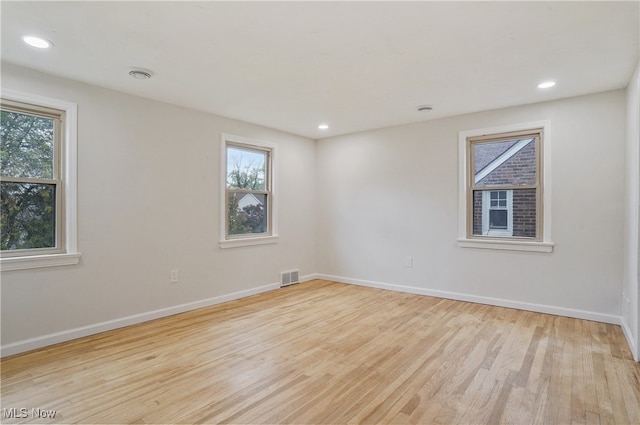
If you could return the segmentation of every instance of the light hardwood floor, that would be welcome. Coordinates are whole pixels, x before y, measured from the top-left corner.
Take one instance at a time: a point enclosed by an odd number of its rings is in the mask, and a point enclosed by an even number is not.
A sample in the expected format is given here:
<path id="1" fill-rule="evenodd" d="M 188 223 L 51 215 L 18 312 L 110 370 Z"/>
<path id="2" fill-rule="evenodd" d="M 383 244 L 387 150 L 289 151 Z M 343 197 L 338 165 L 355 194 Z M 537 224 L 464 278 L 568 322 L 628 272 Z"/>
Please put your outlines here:
<path id="1" fill-rule="evenodd" d="M 1 362 L 3 423 L 141 423 L 344 424 L 349 423 L 444 424 L 640 424 L 640 365 L 633 361 L 619 326 L 549 315 L 321 281 L 313 281 L 239 300 L 113 331 L 6 358 Z M 57 412 L 54 419 L 33 418 L 33 408 Z M 12 413 L 26 412 L 26 418 L 6 418 Z"/>

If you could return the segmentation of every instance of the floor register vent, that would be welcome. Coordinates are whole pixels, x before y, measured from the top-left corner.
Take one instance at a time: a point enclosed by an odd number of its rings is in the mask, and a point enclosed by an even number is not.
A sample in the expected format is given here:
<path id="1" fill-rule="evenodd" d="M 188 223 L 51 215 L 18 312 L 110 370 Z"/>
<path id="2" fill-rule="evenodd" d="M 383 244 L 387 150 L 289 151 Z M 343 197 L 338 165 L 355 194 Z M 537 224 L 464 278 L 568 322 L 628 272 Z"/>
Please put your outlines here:
<path id="1" fill-rule="evenodd" d="M 299 283 L 299 270 L 293 270 L 291 271 L 281 272 L 281 287 L 283 287 L 298 283 Z"/>

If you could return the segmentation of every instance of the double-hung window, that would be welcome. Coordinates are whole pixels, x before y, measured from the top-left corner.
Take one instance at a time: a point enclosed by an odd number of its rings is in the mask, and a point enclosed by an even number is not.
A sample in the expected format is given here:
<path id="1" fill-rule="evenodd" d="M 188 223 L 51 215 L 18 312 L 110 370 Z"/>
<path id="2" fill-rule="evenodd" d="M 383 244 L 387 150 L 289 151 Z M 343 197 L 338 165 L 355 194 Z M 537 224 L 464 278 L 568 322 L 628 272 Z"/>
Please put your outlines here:
<path id="1" fill-rule="evenodd" d="M 79 255 L 76 251 L 75 194 L 75 104 L 40 97 L 7 90 L 3 90 L 0 106 L 0 243 L 3 270 L 8 270 L 74 264 L 79 261 Z"/>
<path id="2" fill-rule="evenodd" d="M 223 179 L 224 185 L 222 204 L 223 208 L 222 232 L 225 238 L 219 242 L 222 248 L 270 243 L 275 242 L 277 237 L 276 231 L 274 185 L 274 164 L 275 146 L 266 142 L 225 134 L 222 141 L 223 149 L 221 167 L 224 171 Z"/>
<path id="3" fill-rule="evenodd" d="M 548 147 L 548 121 L 534 124 L 497 129 L 460 132 L 461 180 L 460 243 L 465 247 L 529 250 L 550 252 L 552 245 L 549 240 L 549 210 L 545 204 L 550 201 L 546 185 L 549 179 L 545 151 Z"/>

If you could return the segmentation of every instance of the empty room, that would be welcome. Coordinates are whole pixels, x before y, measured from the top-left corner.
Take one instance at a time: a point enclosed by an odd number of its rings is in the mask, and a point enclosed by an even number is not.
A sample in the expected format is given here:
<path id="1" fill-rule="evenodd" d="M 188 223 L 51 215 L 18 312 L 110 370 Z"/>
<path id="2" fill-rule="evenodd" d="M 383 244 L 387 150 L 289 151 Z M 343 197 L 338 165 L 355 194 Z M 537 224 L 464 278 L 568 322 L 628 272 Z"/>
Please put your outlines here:
<path id="1" fill-rule="evenodd" d="M 4 1 L 0 3 L 1 318 L 1 423 L 456 424 L 640 424 L 640 1 L 505 2 L 363 1 L 218 2 L 214 1 Z"/>

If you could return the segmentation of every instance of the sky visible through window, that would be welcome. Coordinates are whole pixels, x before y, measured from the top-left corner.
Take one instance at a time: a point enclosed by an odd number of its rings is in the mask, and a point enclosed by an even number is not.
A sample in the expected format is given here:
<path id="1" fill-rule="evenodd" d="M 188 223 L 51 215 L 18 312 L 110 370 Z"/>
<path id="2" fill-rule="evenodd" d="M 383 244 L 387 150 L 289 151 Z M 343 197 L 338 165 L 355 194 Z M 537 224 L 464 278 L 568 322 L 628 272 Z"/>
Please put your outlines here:
<path id="1" fill-rule="evenodd" d="M 241 148 L 229 147 L 227 149 L 227 187 L 232 188 L 238 188 L 238 178 L 233 174 L 239 172 L 246 176 L 253 176 L 255 180 L 261 182 L 261 187 L 250 187 L 250 189 L 259 189 L 264 190 L 265 176 L 266 153 L 258 151 L 249 150 Z"/>

